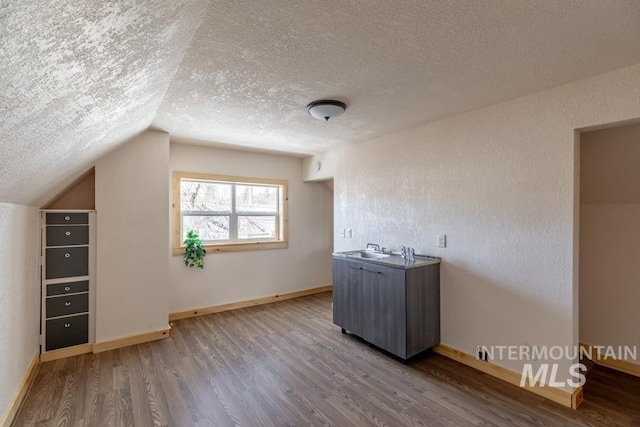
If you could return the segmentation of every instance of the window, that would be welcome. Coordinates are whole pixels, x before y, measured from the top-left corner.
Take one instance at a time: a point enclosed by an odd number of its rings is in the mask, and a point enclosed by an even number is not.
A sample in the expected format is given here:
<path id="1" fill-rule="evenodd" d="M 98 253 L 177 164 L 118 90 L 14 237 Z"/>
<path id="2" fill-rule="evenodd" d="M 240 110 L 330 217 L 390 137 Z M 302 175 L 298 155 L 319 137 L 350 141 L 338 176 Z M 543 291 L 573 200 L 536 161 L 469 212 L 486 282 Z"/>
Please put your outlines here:
<path id="1" fill-rule="evenodd" d="M 234 177 L 175 172 L 173 185 L 174 237 L 174 255 L 185 253 L 183 243 L 188 230 L 192 229 L 200 236 L 209 252 L 240 250 L 271 249 L 287 247 L 286 231 L 287 219 L 287 181 L 264 179 Z"/>

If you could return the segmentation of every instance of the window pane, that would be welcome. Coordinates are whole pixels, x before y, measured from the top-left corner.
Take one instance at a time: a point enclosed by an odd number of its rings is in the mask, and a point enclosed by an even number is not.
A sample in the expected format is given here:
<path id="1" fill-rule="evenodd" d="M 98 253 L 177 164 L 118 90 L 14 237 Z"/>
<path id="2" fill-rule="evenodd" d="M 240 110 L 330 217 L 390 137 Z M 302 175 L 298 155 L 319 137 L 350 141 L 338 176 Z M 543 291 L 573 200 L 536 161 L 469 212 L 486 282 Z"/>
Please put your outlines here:
<path id="1" fill-rule="evenodd" d="M 181 211 L 202 211 L 231 212 L 231 184 L 226 184 L 198 181 L 181 180 Z"/>
<path id="2" fill-rule="evenodd" d="M 255 239 L 276 238 L 276 216 L 238 216 L 238 239 Z"/>
<path id="3" fill-rule="evenodd" d="M 229 240 L 229 216 L 184 216 L 183 218 L 183 242 L 186 237 L 187 231 L 193 229 L 203 241 L 222 240 Z"/>
<path id="4" fill-rule="evenodd" d="M 239 213 L 250 213 L 254 212 L 277 213 L 278 211 L 278 187 L 270 186 L 262 186 L 244 185 L 236 184 L 236 211 Z"/>

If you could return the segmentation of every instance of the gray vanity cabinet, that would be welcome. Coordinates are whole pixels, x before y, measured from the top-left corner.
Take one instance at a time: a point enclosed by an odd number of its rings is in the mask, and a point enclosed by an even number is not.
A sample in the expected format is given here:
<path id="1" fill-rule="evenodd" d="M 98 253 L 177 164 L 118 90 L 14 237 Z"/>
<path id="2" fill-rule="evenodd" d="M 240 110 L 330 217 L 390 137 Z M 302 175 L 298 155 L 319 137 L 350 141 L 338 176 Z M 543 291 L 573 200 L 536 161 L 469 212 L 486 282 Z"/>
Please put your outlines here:
<path id="1" fill-rule="evenodd" d="M 363 336 L 363 325 L 364 321 L 362 314 L 364 307 L 363 284 L 363 274 L 361 270 L 361 263 L 350 261 L 343 261 L 339 262 L 333 261 L 333 319 L 334 323 L 351 332 L 359 336 Z"/>
<path id="2" fill-rule="evenodd" d="M 399 269 L 365 264 L 363 268 L 365 285 L 363 286 L 364 308 L 363 312 L 364 322 L 367 326 L 361 337 L 368 342 L 405 359 L 406 336 L 404 332 L 406 328 L 405 303 L 404 271 Z"/>
<path id="3" fill-rule="evenodd" d="M 359 336 L 366 341 L 391 353 L 405 360 L 439 343 L 440 339 L 440 308 L 439 263 L 407 268 L 386 266 L 367 262 L 333 257 L 333 321 L 345 331 Z"/>

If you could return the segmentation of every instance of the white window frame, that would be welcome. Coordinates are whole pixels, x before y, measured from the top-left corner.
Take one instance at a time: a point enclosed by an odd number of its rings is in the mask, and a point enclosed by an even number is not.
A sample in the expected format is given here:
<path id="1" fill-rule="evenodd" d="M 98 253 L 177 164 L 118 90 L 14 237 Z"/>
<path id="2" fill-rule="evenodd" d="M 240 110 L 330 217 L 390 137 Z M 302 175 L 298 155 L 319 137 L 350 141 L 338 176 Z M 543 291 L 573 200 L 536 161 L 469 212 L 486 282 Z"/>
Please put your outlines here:
<path id="1" fill-rule="evenodd" d="M 172 204 L 173 216 L 173 255 L 184 255 L 185 247 L 183 243 L 182 220 L 184 215 L 181 209 L 181 181 L 197 181 L 227 184 L 232 184 L 231 204 L 232 202 L 231 212 L 219 213 L 213 211 L 191 212 L 193 216 L 200 215 L 229 217 L 229 240 L 207 241 L 203 245 L 207 253 L 250 250 L 286 248 L 288 244 L 287 235 L 288 213 L 288 181 L 284 180 L 241 177 L 175 171 L 173 175 L 173 200 Z M 279 206 L 276 215 L 276 238 L 237 239 L 237 222 L 239 217 L 246 216 L 274 216 L 274 212 L 237 213 L 235 207 L 235 193 L 236 185 L 275 186 L 279 188 Z"/>

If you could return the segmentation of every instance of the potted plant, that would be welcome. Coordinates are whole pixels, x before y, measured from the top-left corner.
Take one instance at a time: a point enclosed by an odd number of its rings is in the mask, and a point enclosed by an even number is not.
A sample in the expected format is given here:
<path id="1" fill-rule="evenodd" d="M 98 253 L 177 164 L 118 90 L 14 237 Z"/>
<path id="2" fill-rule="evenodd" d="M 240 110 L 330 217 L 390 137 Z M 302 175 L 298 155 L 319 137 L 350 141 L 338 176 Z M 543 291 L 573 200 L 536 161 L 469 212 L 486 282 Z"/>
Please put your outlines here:
<path id="1" fill-rule="evenodd" d="M 206 256 L 206 251 L 203 247 L 203 243 L 199 236 L 196 232 L 192 230 L 188 230 L 186 238 L 183 243 L 185 244 L 185 253 L 183 259 L 185 266 L 190 267 L 195 267 L 203 269 L 204 265 L 204 260 L 202 259 Z"/>

